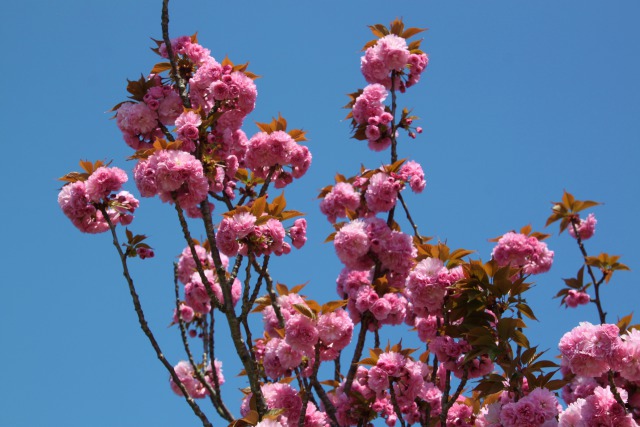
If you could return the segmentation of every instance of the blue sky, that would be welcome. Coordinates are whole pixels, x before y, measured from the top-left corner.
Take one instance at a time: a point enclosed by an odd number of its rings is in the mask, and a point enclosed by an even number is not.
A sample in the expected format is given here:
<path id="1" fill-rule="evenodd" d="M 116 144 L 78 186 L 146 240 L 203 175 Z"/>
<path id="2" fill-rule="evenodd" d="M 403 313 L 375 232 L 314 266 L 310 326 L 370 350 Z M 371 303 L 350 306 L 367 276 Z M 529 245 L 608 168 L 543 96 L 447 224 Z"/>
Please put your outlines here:
<path id="1" fill-rule="evenodd" d="M 309 241 L 305 248 L 272 264 L 272 274 L 288 286 L 310 281 L 305 293 L 321 302 L 335 299 L 335 278 L 341 267 L 330 246 L 321 242 L 333 229 L 319 212 L 315 194 L 339 172 L 353 176 L 361 163 L 373 168 L 387 161 L 385 155 L 369 152 L 363 143 L 350 139 L 344 96 L 366 84 L 359 72 L 360 47 L 372 37 L 365 26 L 402 17 L 409 26 L 428 27 L 422 47 L 431 57 L 421 83 L 399 99 L 400 105 L 413 109 L 425 131 L 417 140 L 401 142 L 400 155 L 421 162 L 429 180 L 424 194 L 407 199 L 423 233 L 478 252 L 475 256 L 488 260 L 493 245 L 486 240 L 530 223 L 541 231 L 553 200 L 560 199 L 563 188 L 582 198 L 606 203 L 594 210 L 599 221 L 596 235 L 586 246 L 593 255 L 603 251 L 621 255 L 633 272 L 618 274 L 604 290 L 604 302 L 611 321 L 637 309 L 640 231 L 635 224 L 640 210 L 640 156 L 639 3 L 631 1 L 538 1 L 439 2 L 431 1 L 219 2 L 191 0 L 172 3 L 171 36 L 198 32 L 200 41 L 220 61 L 226 54 L 235 62 L 251 61 L 250 69 L 259 75 L 257 108 L 246 122 L 245 132 L 254 134 L 253 121 L 267 121 L 279 112 L 294 126 L 307 130 L 314 159 L 310 172 L 286 192 L 290 207 L 309 213 Z M 0 4 L 3 93 L 0 116 L 8 153 L 0 158 L 0 170 L 7 185 L 2 220 L 4 274 L 0 332 L 4 386 L 0 392 L 2 426 L 167 426 L 199 424 L 186 405 L 169 390 L 166 374 L 139 329 L 109 237 L 81 235 L 61 213 L 56 202 L 59 176 L 76 169 L 79 159 L 114 159 L 114 164 L 129 171 L 134 165 L 124 159 L 130 154 L 107 110 L 126 98 L 126 81 L 147 73 L 156 61 L 150 38 L 160 38 L 160 1 L 50 2 L 25 0 Z M 172 362 L 182 359 L 176 330 L 168 327 L 172 304 L 171 263 L 183 248 L 173 209 L 157 201 L 145 199 L 131 228 L 148 235 L 158 257 L 132 266 L 148 319 Z M 551 227 L 555 263 L 550 273 L 539 277 L 529 299 L 541 322 L 531 325 L 532 341 L 554 354 L 559 338 L 581 320 L 597 321 L 595 307 L 566 311 L 551 297 L 580 266 L 580 256 L 574 243 Z M 235 377 L 240 365 L 224 357 L 224 393 L 232 408 L 237 408 L 243 380 Z M 395 327 L 389 336 L 410 338 L 405 327 Z M 218 348 L 229 345 L 221 335 Z M 225 425 L 212 415 L 215 425 Z"/>

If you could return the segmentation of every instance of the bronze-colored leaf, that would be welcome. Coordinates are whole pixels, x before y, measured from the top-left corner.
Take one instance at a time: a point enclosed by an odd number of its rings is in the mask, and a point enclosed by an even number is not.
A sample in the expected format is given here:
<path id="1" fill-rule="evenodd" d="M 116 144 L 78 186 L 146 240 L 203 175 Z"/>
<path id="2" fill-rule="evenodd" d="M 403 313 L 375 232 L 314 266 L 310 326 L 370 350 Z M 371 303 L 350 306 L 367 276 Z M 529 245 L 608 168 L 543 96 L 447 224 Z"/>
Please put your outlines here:
<path id="1" fill-rule="evenodd" d="M 307 305 L 303 304 L 293 304 L 294 309 L 305 316 L 313 320 L 317 319 L 315 314 Z"/>
<path id="2" fill-rule="evenodd" d="M 405 29 L 401 35 L 402 38 L 408 39 L 418 34 L 427 30 L 427 28 L 420 28 L 412 27 L 412 28 Z"/>
<path id="3" fill-rule="evenodd" d="M 154 65 L 150 72 L 152 74 L 159 74 L 165 71 L 170 70 L 171 70 L 171 64 L 168 62 L 161 62 Z"/>

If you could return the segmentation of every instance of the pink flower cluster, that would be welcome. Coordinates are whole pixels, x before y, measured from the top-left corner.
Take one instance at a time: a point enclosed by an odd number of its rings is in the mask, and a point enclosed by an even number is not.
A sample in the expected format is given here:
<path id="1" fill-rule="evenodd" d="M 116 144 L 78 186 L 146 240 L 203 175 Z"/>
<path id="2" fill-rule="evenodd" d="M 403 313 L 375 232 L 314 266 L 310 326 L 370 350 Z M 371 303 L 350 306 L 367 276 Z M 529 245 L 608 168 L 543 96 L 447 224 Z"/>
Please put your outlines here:
<path id="1" fill-rule="evenodd" d="M 177 135 L 182 142 L 180 149 L 189 152 L 193 152 L 197 145 L 199 138 L 199 127 L 202 123 L 202 120 L 199 114 L 194 111 L 188 110 L 182 112 L 175 121 Z"/>
<path id="2" fill-rule="evenodd" d="M 98 206 L 104 206 L 112 224 L 118 224 L 127 225 L 131 223 L 135 209 L 139 206 L 139 202 L 128 191 L 121 191 L 114 195 L 128 179 L 126 173 L 119 168 L 98 167 L 89 177 L 86 181 L 78 181 L 65 185 L 61 190 L 58 196 L 58 203 L 63 212 L 80 231 L 93 234 L 107 231 L 109 227 L 107 222 Z"/>
<path id="3" fill-rule="evenodd" d="M 368 217 L 376 213 L 389 211 L 396 205 L 398 194 L 408 183 L 413 191 L 417 193 L 421 192 L 426 185 L 422 168 L 417 162 L 409 161 L 404 164 L 397 173 L 387 172 L 382 168 L 372 173 L 368 178 L 361 176 L 355 177 L 353 184 L 346 182 L 339 182 L 326 193 L 320 205 L 321 210 L 330 222 L 335 223 L 338 217 L 347 217 L 347 211 L 352 211 L 362 217 Z"/>
<path id="4" fill-rule="evenodd" d="M 197 265 L 192 255 L 190 247 L 186 247 L 181 254 L 177 266 L 177 274 L 178 278 L 184 285 L 185 300 L 182 306 L 181 311 L 182 320 L 189 324 L 194 318 L 195 314 L 205 314 L 210 312 L 212 302 L 210 297 L 200 275 L 197 271 Z M 199 245 L 195 245 L 194 247 L 199 260 L 204 270 L 204 274 L 210 287 L 210 289 L 219 303 L 224 304 L 224 296 L 220 285 L 218 279 L 211 254 L 203 247 Z M 241 283 L 236 278 L 231 286 L 232 301 L 235 306 L 240 297 L 241 291 Z M 229 260 L 224 254 L 220 254 L 223 268 L 228 268 Z M 178 321 L 175 311 L 174 313 L 174 324 Z"/>
<path id="5" fill-rule="evenodd" d="M 402 91 L 406 87 L 412 86 L 418 82 L 422 73 L 428 64 L 428 58 L 426 54 L 414 54 L 410 53 L 405 39 L 394 34 L 390 34 L 379 39 L 375 45 L 368 48 L 361 60 L 361 70 L 367 82 L 371 84 L 382 84 L 385 88 L 390 89 L 392 84 L 391 73 L 393 71 L 397 72 L 398 77 L 395 81 L 395 87 Z M 399 79 L 400 75 L 407 66 L 409 69 L 409 73 L 406 84 Z"/>
<path id="6" fill-rule="evenodd" d="M 303 406 L 301 397 L 295 389 L 288 384 L 278 383 L 269 383 L 261 385 L 261 390 L 268 409 L 275 411 L 280 410 L 277 420 L 273 420 L 268 422 L 263 421 L 256 426 L 275 427 L 275 426 L 290 427 L 297 427 L 301 411 Z M 304 427 L 324 427 L 330 424 L 326 413 L 319 411 L 313 402 L 308 402 L 305 414 Z M 252 396 L 251 392 L 243 399 L 240 410 L 242 416 L 246 416 L 250 410 L 250 401 Z"/>
<path id="7" fill-rule="evenodd" d="M 336 234 L 334 240 L 334 247 L 339 258 L 347 268 L 354 270 L 367 270 L 373 267 L 378 260 L 383 272 L 387 272 L 387 278 L 392 286 L 403 287 L 406 278 L 413 265 L 413 258 L 418 254 L 410 236 L 399 231 L 391 230 L 383 219 L 372 217 L 364 220 L 358 219 L 351 222 L 342 227 Z"/>
<path id="8" fill-rule="evenodd" d="M 502 267 L 509 265 L 516 268 L 522 268 L 523 273 L 528 275 L 533 274 L 539 274 L 549 271 L 553 262 L 554 251 L 549 251 L 545 243 L 532 236 L 528 236 L 524 234 L 512 232 L 508 232 L 501 237 L 492 253 L 493 259 Z"/>
<path id="9" fill-rule="evenodd" d="M 619 336 L 619 328 L 614 324 L 593 325 L 587 322 L 581 322 L 579 326 L 564 335 L 559 342 L 559 347 L 562 357 L 562 362 L 565 367 L 571 370 L 574 374 L 582 376 L 597 377 L 611 369 L 618 370 L 623 355 L 621 347 L 622 341 Z"/>
<path id="10" fill-rule="evenodd" d="M 415 267 L 409 274 L 406 281 L 406 294 L 409 301 L 412 305 L 414 313 L 419 316 L 425 317 L 430 314 L 435 315 L 442 315 L 444 299 L 447 294 L 448 287 L 460 280 L 464 277 L 462 268 L 458 267 L 450 270 L 445 267 L 443 262 L 436 258 L 426 258 L 418 263 Z"/>
<path id="11" fill-rule="evenodd" d="M 338 218 L 343 218 L 347 216 L 347 210 L 352 211 L 356 211 L 360 205 L 360 195 L 349 182 L 338 182 L 324 198 L 320 204 L 320 209 L 322 213 L 326 215 L 328 220 L 332 223 L 336 222 Z"/>
<path id="12" fill-rule="evenodd" d="M 184 386 L 189 396 L 195 399 L 203 398 L 209 395 L 209 391 L 207 389 L 198 378 L 190 362 L 186 361 L 181 361 L 173 368 L 180 381 Z M 209 363 L 201 373 L 207 383 L 214 389 L 215 384 L 211 363 Z M 218 385 L 224 384 L 225 380 L 221 371 L 222 362 L 215 360 L 214 364 L 218 381 Z M 174 382 L 172 377 L 170 377 L 170 384 L 171 388 L 177 395 L 182 396 L 182 392 L 176 383 Z"/>
<path id="13" fill-rule="evenodd" d="M 322 313 L 316 318 L 308 317 L 297 310 L 294 305 L 307 307 L 304 299 L 297 294 L 279 296 L 278 302 L 284 323 L 284 338 L 271 338 L 264 347 L 262 362 L 266 373 L 269 377 L 276 379 L 288 373 L 293 369 L 301 365 L 304 356 L 310 360 L 309 367 L 315 359 L 315 346 L 320 345 L 320 357 L 322 361 L 333 360 L 339 356 L 339 352 L 351 342 L 354 325 L 346 312 L 341 309 L 332 312 Z M 266 332 L 273 337 L 278 337 L 279 321 L 272 306 L 268 306 L 263 311 L 263 319 Z"/>
<path id="14" fill-rule="evenodd" d="M 387 96 L 387 91 L 383 85 L 379 84 L 372 84 L 365 87 L 361 95 L 357 97 L 353 106 L 352 112 L 355 123 L 359 125 L 365 126 L 365 135 L 369 143 L 369 148 L 375 151 L 382 151 L 391 145 L 391 128 L 390 124 L 393 120 L 393 115 L 385 109 L 384 101 Z"/>
<path id="15" fill-rule="evenodd" d="M 581 240 L 585 240 L 589 239 L 593 236 L 595 232 L 595 228 L 597 221 L 594 214 L 589 214 L 586 219 L 581 219 L 577 227 L 578 234 Z M 576 238 L 576 234 L 572 225 L 570 224 L 568 228 L 569 234 L 574 238 Z"/>
<path id="16" fill-rule="evenodd" d="M 479 427 L 553 427 L 558 426 L 557 417 L 561 408 L 555 395 L 550 391 L 544 388 L 536 388 L 516 402 L 509 399 L 503 399 L 484 407 L 478 415 L 475 425 Z"/>
<path id="17" fill-rule="evenodd" d="M 590 303 L 590 297 L 588 293 L 580 291 L 574 289 L 570 289 L 565 297 L 563 301 L 567 307 L 574 308 L 580 305 L 584 305 Z"/>
<path id="18" fill-rule="evenodd" d="M 253 170 L 256 176 L 262 178 L 266 178 L 272 168 L 276 167 L 275 172 L 271 179 L 275 182 L 275 188 L 282 188 L 291 183 L 294 178 L 298 179 L 306 173 L 311 163 L 311 154 L 307 147 L 299 144 L 287 133 L 283 131 L 276 131 L 271 133 L 261 132 L 253 136 L 248 142 L 246 156 L 244 160 L 245 166 Z M 290 166 L 290 172 L 283 170 L 284 166 Z"/>
<path id="19" fill-rule="evenodd" d="M 134 178 L 141 195 L 145 197 L 152 197 L 158 194 L 162 201 L 173 203 L 174 197 L 187 212 L 204 200 L 207 196 L 209 188 L 208 179 L 204 176 L 202 163 L 191 154 L 178 150 L 160 150 L 151 155 L 148 159 L 140 161 L 134 168 Z"/>
<path id="20" fill-rule="evenodd" d="M 638 427 L 631 414 L 627 414 L 625 410 L 616 400 L 609 386 L 605 388 L 597 386 L 592 393 L 584 398 L 579 398 L 568 406 L 565 411 L 560 414 L 558 424 L 559 427 L 588 427 L 595 426 Z M 627 401 L 627 393 L 624 389 L 618 388 L 618 391 L 624 403 Z"/>
<path id="21" fill-rule="evenodd" d="M 150 148 L 153 141 L 158 137 L 162 137 L 163 133 L 159 125 L 172 126 L 183 109 L 181 100 L 176 90 L 170 86 L 162 85 L 159 76 L 154 76 L 150 80 L 154 85 L 147 90 L 143 97 L 143 102 L 136 103 L 126 102 L 118 106 L 116 116 L 116 122 L 123 135 L 125 142 L 135 150 Z"/>
<path id="22" fill-rule="evenodd" d="M 345 381 L 336 389 L 336 393 L 331 398 L 336 408 L 338 421 L 343 425 L 358 425 L 359 419 L 370 419 L 376 414 L 385 419 L 388 426 L 394 426 L 398 420 L 391 398 L 390 390 L 392 387 L 396 401 L 405 421 L 409 424 L 418 423 L 424 414 L 420 409 L 415 401 L 426 401 L 431 407 L 431 416 L 437 416 L 441 409 L 441 402 L 442 392 L 432 383 L 427 380 L 430 372 L 429 366 L 419 361 L 415 361 L 397 352 L 389 351 L 380 354 L 376 364 L 368 370 L 361 365 L 358 369 L 351 390 L 351 396 L 345 395 Z"/>
<path id="23" fill-rule="evenodd" d="M 204 284 L 198 272 L 192 274 L 191 278 L 185 285 L 185 303 L 196 312 L 201 314 L 205 314 L 211 312 L 211 299 Z M 205 270 L 204 273 L 211 290 L 220 304 L 224 304 L 225 302 L 221 286 L 218 281 L 218 277 L 213 270 Z M 236 278 L 233 283 L 231 288 L 232 302 L 234 306 L 240 298 L 242 289 L 240 281 Z"/>
<path id="24" fill-rule="evenodd" d="M 256 217 L 247 212 L 241 212 L 225 218 L 220 225 L 216 237 L 216 242 L 220 252 L 228 256 L 236 256 L 237 254 L 246 255 L 250 252 L 258 256 L 270 254 L 282 255 L 290 252 L 290 245 L 283 241 L 286 233 L 280 221 L 273 218 L 269 219 L 262 225 L 256 225 Z"/>

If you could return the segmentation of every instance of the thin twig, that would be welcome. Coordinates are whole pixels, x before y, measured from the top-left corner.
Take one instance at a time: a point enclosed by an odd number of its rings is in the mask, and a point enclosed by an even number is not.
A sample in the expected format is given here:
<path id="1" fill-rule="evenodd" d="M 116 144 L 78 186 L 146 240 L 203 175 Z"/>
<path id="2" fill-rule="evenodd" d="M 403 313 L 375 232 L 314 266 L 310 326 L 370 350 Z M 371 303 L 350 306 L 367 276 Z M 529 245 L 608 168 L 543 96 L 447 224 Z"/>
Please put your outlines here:
<path id="1" fill-rule="evenodd" d="M 389 389 L 392 405 L 400 423 L 402 427 L 406 427 L 406 424 L 404 419 L 400 408 L 397 401 L 393 385 L 393 382 L 391 382 Z"/>
<path id="2" fill-rule="evenodd" d="M 167 53 L 171 66 L 172 75 L 174 76 L 180 97 L 185 108 L 191 108 L 191 104 L 186 91 L 186 84 L 183 77 L 179 72 L 175 59 L 169 35 L 169 15 L 168 6 L 169 0 L 163 0 L 162 16 L 161 19 L 163 40 L 165 44 Z"/>
<path id="3" fill-rule="evenodd" d="M 409 212 L 409 210 L 400 192 L 398 192 L 398 198 L 400 201 L 405 212 L 407 219 L 412 227 L 414 231 L 414 236 L 415 236 L 422 241 L 422 238 L 418 230 L 417 226 L 413 220 Z"/>
<path id="4" fill-rule="evenodd" d="M 183 320 L 180 309 L 181 301 L 179 295 L 179 291 L 177 269 L 177 264 L 174 262 L 174 284 L 176 303 L 176 314 L 181 335 L 182 343 L 194 373 L 197 379 L 207 391 L 212 404 L 220 416 L 229 422 L 233 422 L 234 418 L 229 411 L 224 405 L 219 395 L 219 388 L 218 391 L 213 389 L 195 362 L 188 342 L 186 329 L 184 320 Z M 212 372 L 215 372 L 215 360 L 211 359 Z"/>
<path id="5" fill-rule="evenodd" d="M 170 363 L 166 359 L 160 347 L 148 325 L 143 312 L 140 300 L 135 288 L 133 280 L 129 272 L 126 257 L 122 250 L 116 233 L 114 224 L 111 221 L 105 207 L 101 206 L 99 209 L 103 215 L 111 231 L 113 239 L 113 244 L 117 251 L 120 258 L 123 270 L 123 275 L 126 279 L 140 326 L 143 332 L 152 346 L 158 358 L 182 393 L 187 403 L 195 414 L 201 421 L 204 427 L 214 427 L 206 416 L 201 410 L 199 406 L 189 395 L 186 389 Z"/>

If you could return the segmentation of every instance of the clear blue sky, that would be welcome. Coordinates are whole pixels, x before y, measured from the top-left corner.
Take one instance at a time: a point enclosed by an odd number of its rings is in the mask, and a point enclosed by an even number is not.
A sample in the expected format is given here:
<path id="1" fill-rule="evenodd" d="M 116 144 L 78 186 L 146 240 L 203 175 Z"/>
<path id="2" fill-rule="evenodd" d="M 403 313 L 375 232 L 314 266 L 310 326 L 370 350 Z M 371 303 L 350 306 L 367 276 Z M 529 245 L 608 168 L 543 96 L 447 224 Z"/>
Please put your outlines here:
<path id="1" fill-rule="evenodd" d="M 422 118 L 423 136 L 401 144 L 400 155 L 421 162 L 427 174 L 427 188 L 421 196 L 408 199 L 422 233 L 446 239 L 451 246 L 478 250 L 476 256 L 488 259 L 493 245 L 486 240 L 530 223 L 541 231 L 551 205 L 567 189 L 577 196 L 607 203 L 594 210 L 599 220 L 596 235 L 587 245 L 589 252 L 620 254 L 633 271 L 617 275 L 603 292 L 610 321 L 637 309 L 640 231 L 636 224 L 640 208 L 640 107 L 639 2 L 547 1 L 436 2 L 324 1 L 219 2 L 192 0 L 172 4 L 171 36 L 199 32 L 199 39 L 220 61 L 227 53 L 234 62 L 251 61 L 250 69 L 259 75 L 257 108 L 246 123 L 246 133 L 254 133 L 253 121 L 267 121 L 280 111 L 292 126 L 307 129 L 314 161 L 308 175 L 286 191 L 291 207 L 308 213 L 311 234 L 306 248 L 272 264 L 273 276 L 290 286 L 308 281 L 307 294 L 322 302 L 335 298 L 335 278 L 341 267 L 330 245 L 321 243 L 332 229 L 318 210 L 315 194 L 338 172 L 353 176 L 361 162 L 372 168 L 387 160 L 349 137 L 344 95 L 366 84 L 359 72 L 359 49 L 371 36 L 365 25 L 388 22 L 401 15 L 409 26 L 429 27 L 423 46 L 432 60 L 420 84 L 399 100 Z M 0 364 L 3 368 L 3 386 L 0 395 L 0 426 L 183 426 L 199 424 L 186 405 L 169 391 L 167 376 L 138 327 L 109 237 L 81 235 L 57 207 L 58 176 L 77 168 L 78 159 L 113 159 L 115 165 L 130 170 L 134 165 L 123 160 L 130 154 L 107 110 L 126 98 L 126 81 L 147 73 L 156 61 L 150 38 L 160 38 L 160 0 L 54 2 L 26 0 L 0 4 L 3 98 L 0 108 L 5 149 L 0 168 L 5 184 L 1 226 L 3 283 L 0 316 Z M 176 329 L 168 329 L 172 304 L 171 263 L 183 248 L 173 209 L 154 200 L 144 200 L 132 229 L 150 235 L 158 257 L 132 266 L 146 312 L 168 357 L 175 363 L 182 358 Z M 597 321 L 594 306 L 568 312 L 551 298 L 562 285 L 561 278 L 576 274 L 581 259 L 573 242 L 553 229 L 549 245 L 556 253 L 553 270 L 541 277 L 529 298 L 542 323 L 532 326 L 532 341 L 555 353 L 559 337 L 582 320 Z M 223 357 L 226 383 L 223 394 L 236 409 L 243 380 L 235 378 L 239 364 Z M 406 327 L 396 327 L 391 334 L 407 337 Z"/>

